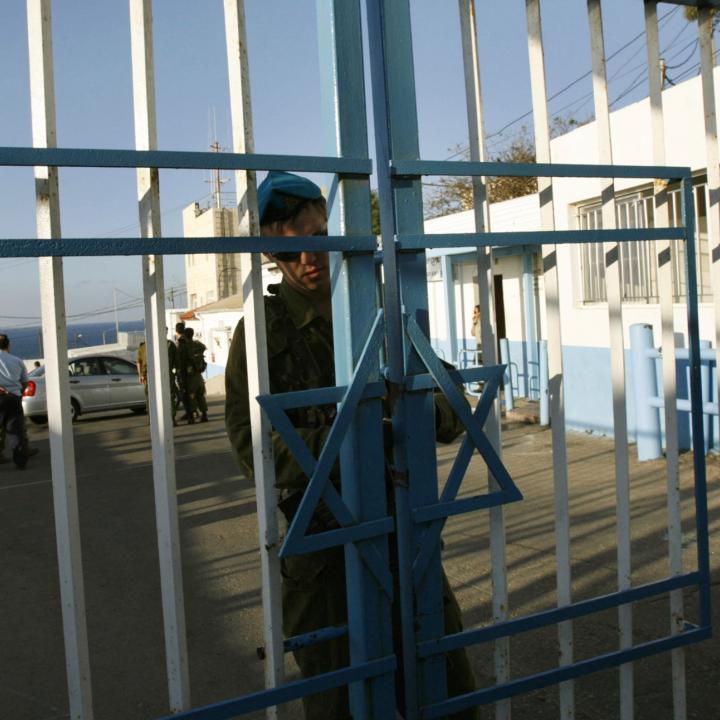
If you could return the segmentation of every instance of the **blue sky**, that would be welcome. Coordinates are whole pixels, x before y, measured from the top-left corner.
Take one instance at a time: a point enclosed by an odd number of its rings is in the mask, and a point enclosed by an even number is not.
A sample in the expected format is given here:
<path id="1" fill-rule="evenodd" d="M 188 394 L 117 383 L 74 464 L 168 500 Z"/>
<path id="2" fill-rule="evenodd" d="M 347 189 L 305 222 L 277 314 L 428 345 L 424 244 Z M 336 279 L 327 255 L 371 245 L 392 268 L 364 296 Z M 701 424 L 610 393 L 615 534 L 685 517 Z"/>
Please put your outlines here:
<path id="1" fill-rule="evenodd" d="M 134 148 L 128 7 L 122 0 L 58 0 L 52 4 L 58 136 L 59 147 Z M 256 152 L 323 155 L 323 148 L 315 5 L 314 0 L 246 0 Z M 231 146 L 222 0 L 155 0 L 154 29 L 159 149 L 206 150 L 215 135 L 224 148 Z M 468 143 L 457 4 L 454 0 L 411 0 L 421 154 L 425 159 L 444 159 L 454 146 Z M 532 117 L 516 120 L 531 109 L 524 0 L 476 2 L 489 150 L 496 153 L 524 123 L 531 127 Z M 62 231 L 66 237 L 125 237 L 138 235 L 134 171 L 63 169 L 60 175 Z M 66 259 L 66 298 L 69 320 L 112 320 L 112 314 L 93 314 L 112 306 L 115 287 L 119 301 L 132 306 L 121 313 L 121 320 L 141 317 L 140 258 Z M 0 145 L 28 147 L 31 143 L 25 3 L 15 0 L 0 9 Z M 545 0 L 542 11 L 549 95 L 556 93 L 590 70 L 590 52 L 585 3 L 580 0 Z M 0 258 L 0 330 L 33 324 L 40 313 L 37 260 Z M 34 237 L 34 187 L 31 169 L 0 168 L 0 215 L 3 238 Z M 181 209 L 194 201 L 208 201 L 209 174 L 197 171 L 162 171 L 161 176 L 162 230 L 167 235 L 181 235 Z M 673 79 L 682 80 L 697 62 L 696 29 L 682 20 L 682 11 L 663 3 L 661 39 Z M 609 62 L 610 97 L 623 105 L 646 96 L 644 39 L 639 38 Z M 643 31 L 643 0 L 603 0 L 606 45 L 608 56 Z M 584 77 L 550 104 L 552 113 L 585 119 L 592 112 L 591 79 Z M 185 282 L 182 258 L 166 258 L 166 285 L 181 288 Z M 499 135 L 496 131 L 517 120 Z"/>

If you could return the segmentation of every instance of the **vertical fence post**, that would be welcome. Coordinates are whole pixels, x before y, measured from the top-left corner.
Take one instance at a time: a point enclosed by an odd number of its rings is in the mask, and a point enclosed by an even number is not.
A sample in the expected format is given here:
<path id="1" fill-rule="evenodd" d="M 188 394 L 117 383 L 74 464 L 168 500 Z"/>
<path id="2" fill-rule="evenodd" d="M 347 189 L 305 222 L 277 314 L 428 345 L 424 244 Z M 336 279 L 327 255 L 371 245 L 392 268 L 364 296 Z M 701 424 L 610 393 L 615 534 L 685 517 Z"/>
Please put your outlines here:
<path id="1" fill-rule="evenodd" d="M 70 715 L 71 720 L 92 720 L 93 714 L 80 534 L 73 432 L 70 411 L 70 394 L 67 367 L 67 336 L 62 258 L 39 258 L 40 284 L 49 434 L 52 475 L 53 500 Z M 27 17 L 32 131 L 33 147 L 48 148 L 56 146 L 55 96 L 53 62 L 51 8 L 50 0 L 27 0 Z M 36 223 L 38 240 L 58 239 L 61 235 L 58 168 L 34 167 L 36 195 Z"/>
<path id="2" fill-rule="evenodd" d="M 327 156 L 368 158 L 360 0 L 316 0 L 325 143 Z M 377 316 L 375 268 L 372 253 L 349 255 L 334 251 L 330 256 L 335 374 L 336 385 L 346 385 L 351 382 L 370 330 Z M 380 428 L 382 424 L 382 401 L 377 398 L 359 407 L 345 437 L 340 454 L 343 499 L 359 524 L 387 516 L 384 462 Z M 393 654 L 391 599 L 386 595 L 363 561 L 357 543 L 346 543 L 344 550 L 350 663 L 356 665 Z M 331 235 L 371 235 L 371 197 L 368 179 L 332 176 L 328 183 L 337 189 L 328 219 L 328 230 Z M 350 711 L 353 717 L 378 719 L 395 717 L 394 677 L 391 672 L 349 686 Z M 371 542 L 385 565 L 389 564 L 388 538 L 376 538 Z M 374 361 L 370 381 L 378 380 L 379 362 Z"/>
<path id="3" fill-rule="evenodd" d="M 167 339 L 165 329 L 163 258 L 159 255 L 142 257 L 143 285 L 146 326 L 153 472 L 168 688 L 170 710 L 176 712 L 187 709 L 190 704 L 190 694 L 175 467 L 173 433 L 171 421 Z M 157 150 L 154 65 L 152 37 L 152 0 L 130 0 L 130 19 L 135 141 L 137 150 Z M 160 214 L 159 174 L 158 168 L 137 168 L 137 190 L 141 237 L 161 237 Z"/>
<path id="4" fill-rule="evenodd" d="M 534 280 L 533 257 L 532 253 L 525 251 L 522 257 L 523 268 L 522 273 L 522 287 L 525 324 L 526 370 L 525 395 L 530 400 L 539 400 L 538 385 L 532 382 L 534 374 L 539 372 L 539 359 L 538 352 L 536 320 L 537 315 L 536 310 L 534 287 Z"/>
<path id="5" fill-rule="evenodd" d="M 707 476 L 703 442 L 697 442 L 703 437 L 701 373 L 700 375 L 701 357 L 699 334 L 699 324 L 697 272 L 696 259 L 696 233 L 692 177 L 688 175 L 682 179 L 681 190 L 683 223 L 686 231 L 685 271 L 687 294 L 687 317 L 690 383 L 691 418 L 693 442 L 693 459 L 695 478 L 695 499 L 697 538 L 697 565 L 701 578 L 699 598 L 700 623 L 710 625 L 712 620 L 711 611 L 710 559 L 708 522 Z"/>
<path id="6" fill-rule="evenodd" d="M 627 420 L 625 393 L 624 339 L 622 321 L 622 295 L 620 271 L 620 245 L 616 242 L 604 244 L 606 286 L 608 302 L 608 318 L 610 338 L 616 498 L 617 576 L 619 590 L 628 590 L 632 584 L 630 522 L 630 495 Z M 605 47 L 601 4 L 600 0 L 587 0 L 592 62 L 594 107 L 598 137 L 598 161 L 602 164 L 613 164 Z M 634 716 L 634 679 L 632 662 L 620 666 L 620 720 L 631 720 Z M 602 180 L 602 221 L 604 229 L 615 229 L 616 223 L 615 185 L 612 177 Z M 633 646 L 632 605 L 623 605 L 618 608 L 619 624 L 619 645 L 622 650 Z"/>
<path id="7" fill-rule="evenodd" d="M 276 510 L 275 474 L 270 423 L 257 402 L 250 402 L 250 414 L 262 589 L 263 617 L 263 636 L 265 651 L 265 684 L 268 689 L 282 684 L 284 672 L 284 653 L 282 627 L 281 578 L 279 556 L 279 531 Z M 254 142 L 244 5 L 244 0 L 224 0 L 224 14 L 233 144 L 235 153 L 254 153 Z M 259 253 L 242 253 L 240 257 L 248 379 L 248 394 L 252 398 L 269 393 L 265 315 L 262 286 L 262 260 Z M 260 235 L 255 172 L 238 170 L 235 174 L 239 229 L 240 234 Z M 277 717 L 277 708 L 266 708 L 267 720 Z"/>
<path id="8" fill-rule="evenodd" d="M 548 374 L 548 349 L 546 340 L 539 340 L 539 417 L 541 426 L 546 426 L 550 425 Z"/>
<path id="9" fill-rule="evenodd" d="M 512 411 L 514 407 L 513 397 L 511 359 L 510 357 L 509 342 L 507 338 L 500 338 L 500 344 L 501 362 L 507 366 L 503 377 L 504 391 L 504 402 L 506 412 Z"/>
<path id="10" fill-rule="evenodd" d="M 442 280 L 445 305 L 445 317 L 448 336 L 449 357 L 451 362 L 455 360 L 458 356 L 457 319 L 455 301 L 455 290 L 453 276 L 453 267 L 452 256 L 445 253 L 442 257 Z M 465 323 L 465 318 L 462 318 L 461 322 Z"/>
<path id="11" fill-rule="evenodd" d="M 700 369 L 701 383 L 701 399 L 703 404 L 711 401 L 711 382 L 712 384 L 710 360 L 701 363 Z M 713 445 L 713 438 L 711 434 L 712 423 L 710 414 L 703 411 L 703 438 L 704 442 L 703 447 L 704 453 L 707 454 L 711 449 Z M 699 345 L 701 352 L 701 356 L 707 355 L 701 351 L 711 349 L 711 342 L 707 340 L 700 340 Z"/>
<path id="12" fill-rule="evenodd" d="M 477 25 L 474 0 L 459 0 L 459 10 L 469 136 L 470 160 L 484 162 L 487 158 Z M 507 575 L 507 553 L 504 509 L 501 505 L 490 509 L 490 543 L 493 622 L 502 622 L 508 618 L 509 598 Z M 481 341 L 484 366 L 497 365 L 497 329 L 495 311 L 492 248 L 485 246 L 477 250 L 477 262 L 479 301 L 481 314 Z M 486 179 L 477 176 L 473 181 L 473 194 L 475 229 L 478 233 L 491 231 Z M 497 683 L 502 683 L 510 680 L 510 643 L 508 638 L 499 638 L 494 644 L 494 670 Z M 501 412 L 500 404 L 496 400 L 486 425 L 488 437 L 499 456 L 502 457 Z M 511 701 L 505 700 L 495 703 L 495 720 L 508 720 L 511 716 Z M 488 486 L 491 491 L 498 490 L 498 482 L 488 472 Z M 511 396 L 508 383 L 505 387 L 506 399 Z"/>
<path id="13" fill-rule="evenodd" d="M 714 309 L 716 360 L 715 377 L 716 375 L 715 402 L 720 403 L 720 338 L 720 148 L 718 140 L 715 83 L 715 56 L 716 50 L 714 38 L 715 19 L 709 7 L 699 7 L 698 12 L 698 23 L 705 130 L 708 201 L 707 213 L 708 225 L 708 257 Z"/>
<path id="14" fill-rule="evenodd" d="M 562 339 L 558 269 L 557 246 L 544 244 L 542 248 L 543 276 L 547 326 L 547 342 L 541 350 L 541 359 L 544 363 L 540 381 L 546 384 L 541 394 L 541 423 L 551 422 L 553 465 L 557 606 L 563 606 L 572 602 L 572 572 L 570 556 L 570 518 L 563 374 Z M 540 7 L 540 0 L 526 0 L 528 47 L 537 162 L 551 163 L 550 130 Z M 542 229 L 546 231 L 556 230 L 552 179 L 539 177 L 538 184 Z M 573 625 L 571 620 L 558 624 L 559 665 L 571 664 L 574 658 Z M 560 720 L 571 720 L 575 717 L 574 686 L 573 680 L 560 683 Z"/>
<path id="15" fill-rule="evenodd" d="M 683 570 L 682 528 L 679 474 L 679 447 L 677 401 L 677 365 L 675 352 L 672 262 L 673 253 L 669 241 L 656 241 L 655 248 L 661 321 L 662 371 L 662 383 L 664 402 L 666 484 L 667 492 L 668 559 L 670 575 L 680 575 Z M 666 165 L 665 140 L 657 1 L 651 0 L 644 3 L 649 93 L 653 147 L 653 163 L 658 166 Z M 687 713 L 685 666 L 685 649 L 676 647 L 672 652 L 673 720 L 685 720 Z M 654 189 L 654 215 L 656 227 L 666 227 L 669 223 L 669 208 L 667 182 L 657 180 Z M 683 632 L 684 603 L 682 590 L 676 590 L 670 593 L 670 628 L 673 635 Z M 679 247 L 676 240 L 673 247 Z"/>
<path id="16" fill-rule="evenodd" d="M 633 386 L 635 405 L 637 447 L 638 461 L 657 459 L 662 456 L 662 446 L 659 410 L 650 404 L 650 399 L 658 396 L 658 389 L 656 371 L 656 361 L 649 353 L 653 348 L 653 329 L 651 325 L 642 323 L 630 325 L 630 334 L 631 365 L 633 374 Z"/>
<path id="17" fill-rule="evenodd" d="M 401 259 L 395 245 L 396 217 L 390 169 L 390 161 L 393 151 L 393 135 L 390 125 L 393 115 L 389 94 L 393 81 L 388 66 L 392 53 L 387 46 L 385 8 L 381 0 L 366 0 L 366 8 L 375 136 L 382 249 L 383 303 L 386 333 L 387 380 L 399 387 L 404 382 L 403 325 L 398 272 Z M 416 629 L 413 614 L 413 595 L 411 566 L 412 546 L 411 498 L 408 483 L 398 482 L 395 487 L 399 594 L 400 622 L 402 637 L 403 685 L 407 717 L 417 717 L 419 712 L 417 673 L 418 665 L 415 651 Z M 408 469 L 407 451 L 396 444 L 392 453 L 396 472 L 406 473 Z M 402 402 L 393 415 L 393 434 L 402 432 Z"/>

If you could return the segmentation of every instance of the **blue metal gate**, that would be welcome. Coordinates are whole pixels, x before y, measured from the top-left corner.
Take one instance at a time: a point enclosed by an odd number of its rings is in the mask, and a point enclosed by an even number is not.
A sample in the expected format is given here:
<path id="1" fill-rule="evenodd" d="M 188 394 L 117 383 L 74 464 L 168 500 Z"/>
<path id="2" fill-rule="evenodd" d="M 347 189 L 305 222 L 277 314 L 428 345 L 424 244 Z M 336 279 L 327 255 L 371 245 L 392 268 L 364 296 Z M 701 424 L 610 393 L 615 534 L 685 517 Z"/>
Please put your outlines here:
<path id="1" fill-rule="evenodd" d="M 689 168 L 535 164 L 511 165 L 486 162 L 440 162 L 419 160 L 409 0 L 366 1 L 382 236 L 382 304 L 367 301 L 377 296 L 376 239 L 370 225 L 370 163 L 365 113 L 360 0 L 317 0 L 322 46 L 332 54 L 331 71 L 325 79 L 334 131 L 327 157 L 293 157 L 245 153 L 221 154 L 135 150 L 56 149 L 52 131 L 33 148 L 0 148 L 0 165 L 51 168 L 50 178 L 58 167 L 148 168 L 151 176 L 164 168 L 217 168 L 247 172 L 250 186 L 258 169 L 328 173 L 330 184 L 330 236 L 306 238 L 306 249 L 333 252 L 333 302 L 337 387 L 260 397 L 259 402 L 311 481 L 280 551 L 281 557 L 342 545 L 345 549 L 349 625 L 284 640 L 284 652 L 346 634 L 352 654 L 349 668 L 191 710 L 181 671 L 170 703 L 175 717 L 221 719 L 268 708 L 327 689 L 347 685 L 355 718 L 394 718 L 396 661 L 391 622 L 393 591 L 388 542 L 397 542 L 404 692 L 407 718 L 439 718 L 479 704 L 487 704 L 703 640 L 710 636 L 710 583 L 700 369 L 692 177 Z M 491 324 L 483 331 L 484 367 L 458 371 L 447 370 L 430 347 L 425 250 L 430 247 L 477 247 L 481 283 L 487 280 L 491 247 L 527 244 L 523 235 L 485 231 L 466 235 L 424 235 L 421 178 L 429 175 L 627 178 L 664 179 L 682 184 L 684 226 L 673 228 L 534 232 L 532 242 L 544 245 L 545 273 L 552 273 L 554 247 L 568 243 L 607 243 L 648 240 L 685 242 L 698 556 L 696 570 L 578 602 L 560 602 L 556 608 L 447 636 L 444 631 L 440 537 L 448 516 L 489 510 L 495 548 L 502 564 L 503 505 L 523 498 L 501 460 L 497 392 L 505 367 L 497 362 Z M 528 677 L 509 677 L 505 643 L 510 636 L 551 625 L 565 626 L 574 619 L 687 588 L 698 589 L 699 621 L 665 637 L 578 661 L 562 654 L 558 667 Z M 41 240 L 0 240 L 0 257 L 44 257 L 135 255 L 157 256 L 201 252 L 282 252 L 298 241 L 256 236 L 229 238 L 168 238 L 147 231 L 141 239 L 61 239 L 58 225 Z M 444 652 L 490 641 L 498 643 L 501 670 L 496 685 L 448 700 Z M 443 392 L 467 431 L 444 488 L 438 491 L 433 394 Z M 313 458 L 284 414 L 290 408 L 337 402 L 338 414 L 322 454 Z M 382 428 L 383 398 L 392 395 L 394 517 L 387 513 Z M 489 471 L 489 492 L 460 499 L 456 498 L 474 450 L 479 451 Z M 72 717 L 88 719 L 93 712 L 80 658 L 70 674 Z M 305 535 L 312 513 L 322 497 L 341 528 L 319 534 Z M 55 493 L 73 486 L 59 446 L 53 453 Z M 60 404 L 50 411 L 51 426 L 59 439 L 66 435 L 70 417 Z M 153 444 L 161 447 L 163 402 L 159 388 L 154 402 Z M 458 386 L 481 381 L 485 387 L 473 412 Z M 60 391 L 66 349 L 59 340 L 53 371 Z M 342 490 L 339 494 L 327 478 L 338 458 L 342 468 Z M 150 373 L 162 378 L 161 352 L 155 352 Z M 66 517 L 69 537 L 76 536 L 71 499 Z M 162 337 L 156 321 L 148 343 L 157 350 Z M 48 15 L 42 31 L 49 34 L 49 3 L 29 1 Z M 78 548 L 68 561 L 68 573 L 78 572 Z M 551 371 L 551 394 L 562 389 Z M 52 198 L 46 187 L 38 186 L 39 195 Z M 609 267 L 618 260 L 610 251 L 606 260 Z M 156 315 L 163 306 L 147 304 Z M 490 302 L 487 283 L 483 303 Z"/>

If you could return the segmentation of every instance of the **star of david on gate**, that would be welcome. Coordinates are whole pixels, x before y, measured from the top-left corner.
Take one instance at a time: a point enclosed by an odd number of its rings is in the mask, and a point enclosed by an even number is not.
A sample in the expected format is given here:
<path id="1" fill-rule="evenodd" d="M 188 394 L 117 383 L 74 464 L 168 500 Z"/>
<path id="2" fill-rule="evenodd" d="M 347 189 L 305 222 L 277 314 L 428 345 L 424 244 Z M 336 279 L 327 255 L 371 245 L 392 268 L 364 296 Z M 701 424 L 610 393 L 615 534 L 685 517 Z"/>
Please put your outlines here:
<path id="1" fill-rule="evenodd" d="M 363 541 L 393 531 L 393 520 L 389 517 L 359 523 L 328 477 L 337 459 L 342 443 L 361 400 L 382 397 L 385 393 L 384 382 L 367 382 L 382 343 L 384 324 L 379 310 L 349 386 L 259 396 L 257 400 L 309 480 L 298 509 L 290 525 L 280 553 L 281 557 L 309 552 L 350 542 Z M 406 320 L 406 334 L 437 385 L 466 429 L 466 433 L 438 503 L 413 509 L 414 523 L 428 523 L 412 568 L 415 581 L 419 582 L 438 543 L 446 518 L 450 515 L 522 500 L 522 496 L 483 430 L 496 396 L 505 365 L 449 372 L 440 361 L 414 319 L 409 316 Z M 315 458 L 286 414 L 287 409 L 338 401 L 338 412 L 319 457 Z M 480 453 L 497 487 L 487 494 L 457 500 L 456 496 L 475 449 Z M 363 560 L 388 595 L 392 595 L 392 579 L 377 550 L 367 543 L 359 543 L 358 548 Z M 307 531 L 321 498 L 341 528 L 308 535 Z M 485 386 L 474 413 L 456 384 L 460 380 L 485 380 Z M 417 375 L 407 377 L 406 390 L 427 386 L 427 376 Z"/>

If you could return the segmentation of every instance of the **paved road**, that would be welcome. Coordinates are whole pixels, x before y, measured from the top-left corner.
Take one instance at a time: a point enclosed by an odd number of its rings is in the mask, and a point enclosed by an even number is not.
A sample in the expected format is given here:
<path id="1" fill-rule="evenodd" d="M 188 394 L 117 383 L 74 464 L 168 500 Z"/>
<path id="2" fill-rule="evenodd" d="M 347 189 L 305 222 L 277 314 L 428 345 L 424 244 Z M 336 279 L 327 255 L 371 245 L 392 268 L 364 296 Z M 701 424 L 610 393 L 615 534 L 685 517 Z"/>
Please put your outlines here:
<path id="1" fill-rule="evenodd" d="M 121 413 L 82 417 L 75 427 L 79 499 L 95 717 L 104 720 L 142 720 L 167 713 L 159 580 L 147 418 Z M 221 401 L 212 403 L 210 423 L 177 428 L 175 438 L 192 695 L 194 706 L 262 688 L 262 664 L 255 651 L 261 643 L 260 601 L 253 491 L 233 465 L 223 431 Z M 0 719 L 53 720 L 68 717 L 46 428 L 32 428 L 34 443 L 42 450 L 23 473 L 0 464 L 0 700 Z M 522 614 L 553 606 L 555 585 L 551 451 L 550 433 L 533 426 L 515 426 L 504 434 L 505 460 L 526 499 L 506 509 L 511 614 Z M 612 591 L 616 586 L 612 444 L 601 438 L 569 435 L 574 588 L 577 599 Z M 491 615 L 487 517 L 481 513 L 452 519 L 445 532 L 445 566 L 470 625 L 485 623 Z M 634 583 L 666 575 L 663 463 L 632 464 Z M 688 650 L 689 718 L 718 718 L 716 695 L 720 682 L 720 651 L 715 640 Z M 670 660 L 665 656 L 635 664 L 637 720 L 671 719 Z M 617 717 L 617 670 L 610 670 L 577 682 L 577 719 L 604 720 Z M 552 668 L 555 656 L 555 630 L 546 628 L 511 640 L 512 675 Z M 612 611 L 575 623 L 576 654 L 579 659 L 617 647 L 617 614 Z M 514 701 L 513 720 L 550 720 L 558 717 L 556 687 Z M 635 612 L 636 638 L 648 639 L 665 633 L 669 621 L 665 598 L 641 604 Z M 718 459 L 710 464 L 714 565 L 717 572 L 719 525 Z M 683 492 L 686 514 L 686 561 L 694 564 L 688 468 L 684 468 Z M 478 648 L 472 653 L 481 683 L 491 683 L 491 648 Z M 465 491 L 480 490 L 485 478 L 479 466 L 473 465 Z M 455 449 L 440 448 L 440 467 L 447 473 Z M 695 596 L 688 595 L 688 618 L 695 616 Z"/>

